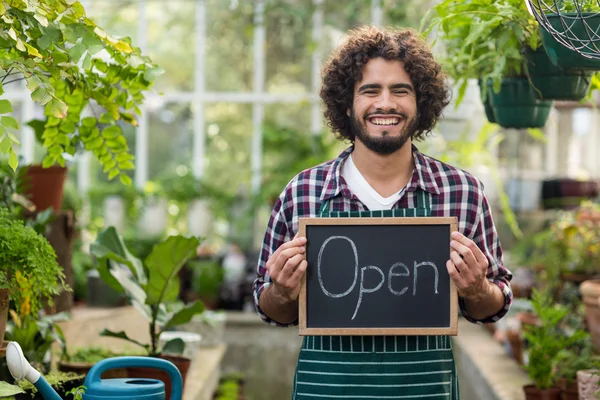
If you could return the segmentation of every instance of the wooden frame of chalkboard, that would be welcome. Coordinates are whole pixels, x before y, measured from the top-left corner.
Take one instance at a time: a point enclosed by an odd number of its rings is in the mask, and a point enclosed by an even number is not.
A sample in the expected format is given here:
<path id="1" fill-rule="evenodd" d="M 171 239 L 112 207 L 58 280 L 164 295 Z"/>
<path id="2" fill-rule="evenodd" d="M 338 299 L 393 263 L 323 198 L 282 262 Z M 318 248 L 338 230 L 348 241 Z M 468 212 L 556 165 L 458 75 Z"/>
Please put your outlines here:
<path id="1" fill-rule="evenodd" d="M 446 260 L 450 259 L 450 250 L 451 232 L 458 230 L 457 217 L 377 217 L 357 218 L 350 217 L 346 218 L 299 218 L 299 237 L 307 237 L 306 256 L 309 263 L 307 270 L 302 280 L 299 298 L 299 335 L 458 335 L 458 296 L 456 288 L 453 282 L 449 277 L 446 267 Z M 331 323 L 330 319 L 326 316 L 326 324 L 311 323 L 309 308 L 307 278 L 310 274 L 313 283 L 315 265 L 311 265 L 310 257 L 314 258 L 315 248 L 311 248 L 311 236 L 315 231 L 311 229 L 322 227 L 328 229 L 329 238 L 324 240 L 314 239 L 324 244 L 320 247 L 318 259 L 319 266 L 318 277 L 322 291 L 327 293 L 330 298 L 337 297 L 345 297 L 350 291 L 331 295 L 325 289 L 321 280 L 320 262 L 325 245 L 332 239 L 345 239 L 346 246 L 350 245 L 354 252 L 355 259 L 354 280 L 350 290 L 354 288 L 358 277 L 359 259 L 358 252 L 364 249 L 358 249 L 354 242 L 346 236 L 330 235 L 338 229 L 346 229 L 354 225 L 358 229 L 368 226 L 388 226 L 401 228 L 411 226 L 412 230 L 422 234 L 431 226 L 436 226 L 440 228 L 436 234 L 430 236 L 437 236 L 437 248 L 444 247 L 443 254 L 438 254 L 437 258 L 441 260 L 447 249 L 447 254 L 440 268 L 436 268 L 435 285 L 441 275 L 447 286 L 441 288 L 445 293 L 447 301 L 442 300 L 442 311 L 444 320 L 443 325 L 431 326 L 427 323 L 408 326 L 363 326 L 355 326 Z M 361 267 L 359 297 L 354 314 L 355 316 L 359 310 L 363 293 L 371 294 L 383 285 L 363 291 L 363 281 L 365 274 L 365 268 L 377 269 L 385 281 L 385 276 L 379 267 L 371 266 Z M 418 264 L 414 260 L 414 282 L 413 297 L 416 293 L 417 281 L 417 266 L 430 263 L 426 262 Z M 392 274 L 391 269 L 389 275 L 389 283 L 394 277 L 411 275 L 405 264 L 399 263 L 405 270 L 405 274 Z M 378 243 L 376 235 L 367 235 L 373 243 Z M 338 311 L 331 314 L 331 320 L 337 318 Z M 376 305 L 375 310 L 385 309 L 384 305 Z M 406 290 L 393 293 L 397 295 L 405 294 Z M 392 292 L 392 284 L 388 283 L 389 291 Z M 319 306 L 313 305 L 312 310 L 318 310 Z M 421 308 L 417 314 L 425 314 Z M 405 252 L 410 253 L 412 248 L 407 248 Z M 403 248 L 395 245 L 390 247 Z M 439 286 L 435 287 L 436 294 Z M 431 308 L 437 310 L 439 307 Z M 383 241 L 387 240 L 382 236 Z M 364 233 L 361 238 L 365 237 Z"/>

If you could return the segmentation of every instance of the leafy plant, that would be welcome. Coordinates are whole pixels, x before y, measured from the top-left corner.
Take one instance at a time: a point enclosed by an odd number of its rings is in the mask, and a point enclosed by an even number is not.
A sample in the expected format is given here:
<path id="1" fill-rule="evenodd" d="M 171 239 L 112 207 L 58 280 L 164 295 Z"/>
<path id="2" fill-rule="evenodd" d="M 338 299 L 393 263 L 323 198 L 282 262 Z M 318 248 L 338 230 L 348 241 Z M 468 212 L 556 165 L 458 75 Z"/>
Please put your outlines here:
<path id="1" fill-rule="evenodd" d="M 47 354 L 52 346 L 55 342 L 64 343 L 64 335 L 56 323 L 67 319 L 66 314 L 62 313 L 50 316 L 46 316 L 39 318 L 35 315 L 31 315 L 19 316 L 14 310 L 10 310 L 11 320 L 7 327 L 6 336 L 6 341 L 16 341 L 21 347 L 25 356 L 34 367 L 44 372 L 49 372 L 49 368 L 45 361 Z"/>
<path id="2" fill-rule="evenodd" d="M 561 350 L 558 354 L 555 361 L 555 369 L 557 378 L 565 380 L 567 384 L 574 384 L 577 380 L 577 371 L 592 369 L 600 369 L 600 356 L 595 354 L 591 340 L 588 334 L 580 343 L 582 344 Z"/>
<path id="3" fill-rule="evenodd" d="M 112 226 L 100 233 L 90 249 L 91 254 L 98 258 L 98 271 L 105 282 L 116 290 L 126 293 L 133 306 L 144 315 L 149 322 L 151 344 L 144 344 L 130 338 L 123 332 L 113 332 L 105 329 L 101 335 L 124 339 L 143 347 L 152 357 L 162 351 L 174 353 L 182 353 L 185 345 L 181 339 L 174 339 L 166 343 L 163 349 L 158 348 L 158 339 L 161 333 L 167 329 L 189 322 L 195 315 L 204 312 L 204 306 L 200 301 L 184 305 L 178 302 L 179 288 L 178 273 L 187 261 L 196 255 L 196 250 L 200 243 L 199 238 L 186 238 L 182 236 L 170 236 L 164 241 L 153 246 L 152 251 L 143 261 L 132 255 L 125 245 L 122 238 Z"/>
<path id="4" fill-rule="evenodd" d="M 144 101 L 144 92 L 150 89 L 155 79 L 162 71 L 141 54 L 139 49 L 132 46 L 129 38 L 117 39 L 109 35 L 86 16 L 83 6 L 76 0 L 38 0 L 34 2 L 22 0 L 0 1 L 0 96 L 4 85 L 24 79 L 33 100 L 44 106 L 45 119 L 31 122 L 37 137 L 47 151 L 43 161 L 45 168 L 55 164 L 65 166 L 65 154 L 74 155 L 79 147 L 92 152 L 101 164 L 111 180 L 119 175 L 122 182 L 129 185 L 132 180 L 122 171 L 135 168 L 121 124 L 137 125 L 135 114 L 141 114 L 139 106 Z M 12 103 L 4 98 L 0 103 L 0 152 L 9 156 L 9 164 L 15 170 L 18 160 L 12 144 L 19 144 L 15 134 L 19 127 L 16 119 L 8 115 L 13 112 Z M 88 105 L 96 107 L 93 116 L 82 117 L 82 112 Z"/>
<path id="5" fill-rule="evenodd" d="M 484 82 L 492 80 L 496 93 L 500 90 L 502 77 L 513 76 L 525 76 L 526 64 L 522 51 L 527 48 L 535 50 L 542 44 L 536 20 L 528 11 L 525 2 L 521 0 L 445 0 L 433 7 L 433 17 L 427 15 L 423 24 L 429 24 L 423 34 L 429 34 L 437 27 L 434 43 L 441 35 L 446 53 L 443 63 L 446 70 L 459 86 L 456 104 L 460 104 L 464 96 L 469 79 L 480 79 Z"/>
<path id="6" fill-rule="evenodd" d="M 83 385 L 76 387 L 66 392 L 66 395 L 71 395 L 73 396 L 73 400 L 82 400 L 84 394 L 87 387 Z"/>
<path id="7" fill-rule="evenodd" d="M 70 362 L 95 363 L 107 358 L 117 357 L 122 354 L 116 353 L 102 346 L 92 346 L 83 348 L 79 348 L 71 354 L 67 351 L 66 342 L 64 342 L 63 349 L 60 360 Z"/>
<path id="8" fill-rule="evenodd" d="M 24 393 L 24 391 L 20 386 L 11 384 L 5 381 L 0 381 L 0 398 L 12 397 L 18 394 Z"/>
<path id="9" fill-rule="evenodd" d="M 533 309 L 539 320 L 539 325 L 524 325 L 524 334 L 528 344 L 528 363 L 525 367 L 530 378 L 538 389 L 546 389 L 555 386 L 559 376 L 555 373 L 555 368 L 560 352 L 571 347 L 580 345 L 587 335 L 585 331 L 577 331 L 568 336 L 560 329 L 560 323 L 567 315 L 568 309 L 559 304 L 553 304 L 551 297 L 548 293 L 534 289 L 531 303 Z"/>
<path id="10" fill-rule="evenodd" d="M 43 300 L 47 300 L 51 305 L 53 296 L 59 294 L 61 290 L 70 290 L 64 281 L 64 275 L 62 267 L 57 264 L 55 251 L 49 243 L 47 239 L 30 227 L 24 225 L 23 221 L 16 219 L 6 208 L 0 207 L 0 266 L 0 288 L 9 288 L 10 297 L 14 302 L 17 310 L 27 310 L 26 314 L 37 315 Z"/>

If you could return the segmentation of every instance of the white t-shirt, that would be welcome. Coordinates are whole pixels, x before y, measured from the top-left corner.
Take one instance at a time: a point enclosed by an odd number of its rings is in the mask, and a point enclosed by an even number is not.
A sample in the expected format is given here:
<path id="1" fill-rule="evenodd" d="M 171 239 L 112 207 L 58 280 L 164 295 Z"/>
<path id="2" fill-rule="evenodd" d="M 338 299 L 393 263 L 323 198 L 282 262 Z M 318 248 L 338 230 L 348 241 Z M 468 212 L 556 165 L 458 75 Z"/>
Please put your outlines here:
<path id="1" fill-rule="evenodd" d="M 395 203 L 399 200 L 401 191 L 398 192 L 389 197 L 385 198 L 380 195 L 374 190 L 356 167 L 352 159 L 352 154 L 346 158 L 346 159 L 341 168 L 341 174 L 348 186 L 351 192 L 355 194 L 360 201 L 371 211 L 380 210 L 391 210 Z"/>

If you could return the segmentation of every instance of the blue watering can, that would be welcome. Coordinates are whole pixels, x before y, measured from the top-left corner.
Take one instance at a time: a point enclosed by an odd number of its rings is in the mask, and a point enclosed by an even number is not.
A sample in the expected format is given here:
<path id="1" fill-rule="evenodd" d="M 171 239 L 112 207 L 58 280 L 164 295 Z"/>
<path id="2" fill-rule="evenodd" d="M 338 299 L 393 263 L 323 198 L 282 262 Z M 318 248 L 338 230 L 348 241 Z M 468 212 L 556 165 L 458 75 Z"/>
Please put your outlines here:
<path id="1" fill-rule="evenodd" d="M 84 384 L 86 389 L 82 400 L 165 400 L 165 387 L 162 381 L 154 379 L 142 379 L 138 378 L 132 379 L 123 378 L 115 379 L 101 379 L 101 374 L 108 370 L 119 368 L 136 367 L 160 369 L 167 372 L 172 384 L 171 400 L 181 400 L 182 392 L 182 378 L 178 369 L 169 361 L 152 357 L 116 357 L 102 360 L 93 366 L 86 376 Z M 19 380 L 25 379 L 32 383 L 46 400 L 62 400 L 40 373 L 32 367 L 24 356 L 20 345 L 15 342 L 9 342 L 6 351 L 6 359 L 9 370 L 14 379 Z"/>

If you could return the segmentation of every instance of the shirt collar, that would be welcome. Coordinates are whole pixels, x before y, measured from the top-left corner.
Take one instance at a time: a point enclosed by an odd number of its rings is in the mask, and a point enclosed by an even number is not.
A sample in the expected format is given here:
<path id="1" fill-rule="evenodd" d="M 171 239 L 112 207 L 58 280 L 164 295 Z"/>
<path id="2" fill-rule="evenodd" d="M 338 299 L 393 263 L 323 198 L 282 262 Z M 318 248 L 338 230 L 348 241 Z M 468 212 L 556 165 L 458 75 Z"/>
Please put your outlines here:
<path id="1" fill-rule="evenodd" d="M 413 191 L 418 187 L 430 193 L 440 195 L 440 190 L 439 186 L 434 178 L 433 173 L 429 159 L 420 152 L 417 147 L 413 143 L 412 152 L 415 166 L 411 180 L 406 191 Z M 354 145 L 351 145 L 340 154 L 334 161 L 325 178 L 323 190 L 320 197 L 321 202 L 326 201 L 337 196 L 342 191 L 341 178 L 341 166 L 344 160 L 351 154 L 354 149 Z"/>

